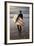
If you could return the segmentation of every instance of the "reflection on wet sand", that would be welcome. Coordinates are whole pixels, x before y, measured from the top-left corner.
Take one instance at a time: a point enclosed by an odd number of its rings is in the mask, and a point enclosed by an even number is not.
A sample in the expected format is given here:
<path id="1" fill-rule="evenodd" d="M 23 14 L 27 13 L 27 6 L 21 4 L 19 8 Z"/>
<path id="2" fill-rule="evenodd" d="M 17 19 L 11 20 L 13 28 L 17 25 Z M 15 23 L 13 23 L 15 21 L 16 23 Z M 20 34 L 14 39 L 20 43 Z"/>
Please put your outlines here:
<path id="1" fill-rule="evenodd" d="M 28 18 L 26 18 L 25 21 L 25 26 L 23 31 L 19 32 L 15 24 L 12 20 L 11 18 L 10 21 L 10 39 L 28 39 L 29 37 L 29 28 L 28 23 L 29 25 L 28 21 L 29 23 Z"/>

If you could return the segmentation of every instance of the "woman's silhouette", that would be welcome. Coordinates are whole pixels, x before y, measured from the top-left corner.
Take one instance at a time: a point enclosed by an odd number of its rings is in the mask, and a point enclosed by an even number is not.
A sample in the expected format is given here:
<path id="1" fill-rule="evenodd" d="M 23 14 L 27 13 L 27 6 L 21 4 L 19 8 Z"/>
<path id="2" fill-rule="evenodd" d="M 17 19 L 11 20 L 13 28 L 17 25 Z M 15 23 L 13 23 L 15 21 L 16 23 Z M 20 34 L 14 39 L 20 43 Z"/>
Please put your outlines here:
<path id="1" fill-rule="evenodd" d="M 21 10 L 20 13 L 17 18 L 16 21 L 16 23 L 19 19 L 19 18 L 23 19 L 23 15 Z M 17 25 L 18 31 L 21 32 L 22 28 L 21 29 L 21 25 Z"/>

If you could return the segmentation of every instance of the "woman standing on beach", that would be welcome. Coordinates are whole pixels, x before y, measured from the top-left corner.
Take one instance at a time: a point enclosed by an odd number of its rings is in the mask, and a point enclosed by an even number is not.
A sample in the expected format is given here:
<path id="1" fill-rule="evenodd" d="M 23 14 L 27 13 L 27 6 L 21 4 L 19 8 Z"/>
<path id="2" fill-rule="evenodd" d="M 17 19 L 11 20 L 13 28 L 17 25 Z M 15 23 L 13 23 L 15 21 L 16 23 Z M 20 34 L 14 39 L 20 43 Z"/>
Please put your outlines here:
<path id="1" fill-rule="evenodd" d="M 23 23 L 23 15 L 21 10 L 20 13 L 17 18 L 16 20 L 18 31 L 21 32 Z"/>

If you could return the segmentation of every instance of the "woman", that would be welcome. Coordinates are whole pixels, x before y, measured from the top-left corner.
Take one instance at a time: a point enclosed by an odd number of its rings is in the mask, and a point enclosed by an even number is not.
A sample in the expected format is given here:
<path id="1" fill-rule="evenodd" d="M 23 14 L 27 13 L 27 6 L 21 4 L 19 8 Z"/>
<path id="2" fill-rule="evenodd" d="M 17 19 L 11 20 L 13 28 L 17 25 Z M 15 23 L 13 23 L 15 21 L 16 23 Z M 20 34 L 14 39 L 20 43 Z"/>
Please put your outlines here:
<path id="1" fill-rule="evenodd" d="M 20 33 L 22 29 L 21 24 L 18 24 L 23 22 L 21 22 L 23 19 L 23 15 L 21 10 L 20 13 L 17 18 L 16 21 L 18 30 Z M 17 24 L 17 22 L 18 22 L 18 23 Z"/>

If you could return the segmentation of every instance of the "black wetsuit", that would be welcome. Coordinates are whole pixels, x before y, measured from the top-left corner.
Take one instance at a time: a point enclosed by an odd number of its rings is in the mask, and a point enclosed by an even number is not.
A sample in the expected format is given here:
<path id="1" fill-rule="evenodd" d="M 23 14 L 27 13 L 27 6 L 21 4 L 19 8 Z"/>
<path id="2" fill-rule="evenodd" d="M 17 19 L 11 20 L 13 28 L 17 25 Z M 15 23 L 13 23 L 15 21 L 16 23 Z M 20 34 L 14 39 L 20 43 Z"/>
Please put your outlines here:
<path id="1" fill-rule="evenodd" d="M 19 14 L 16 20 L 17 22 L 20 16 L 21 19 L 23 19 L 23 15 L 21 14 Z"/>

